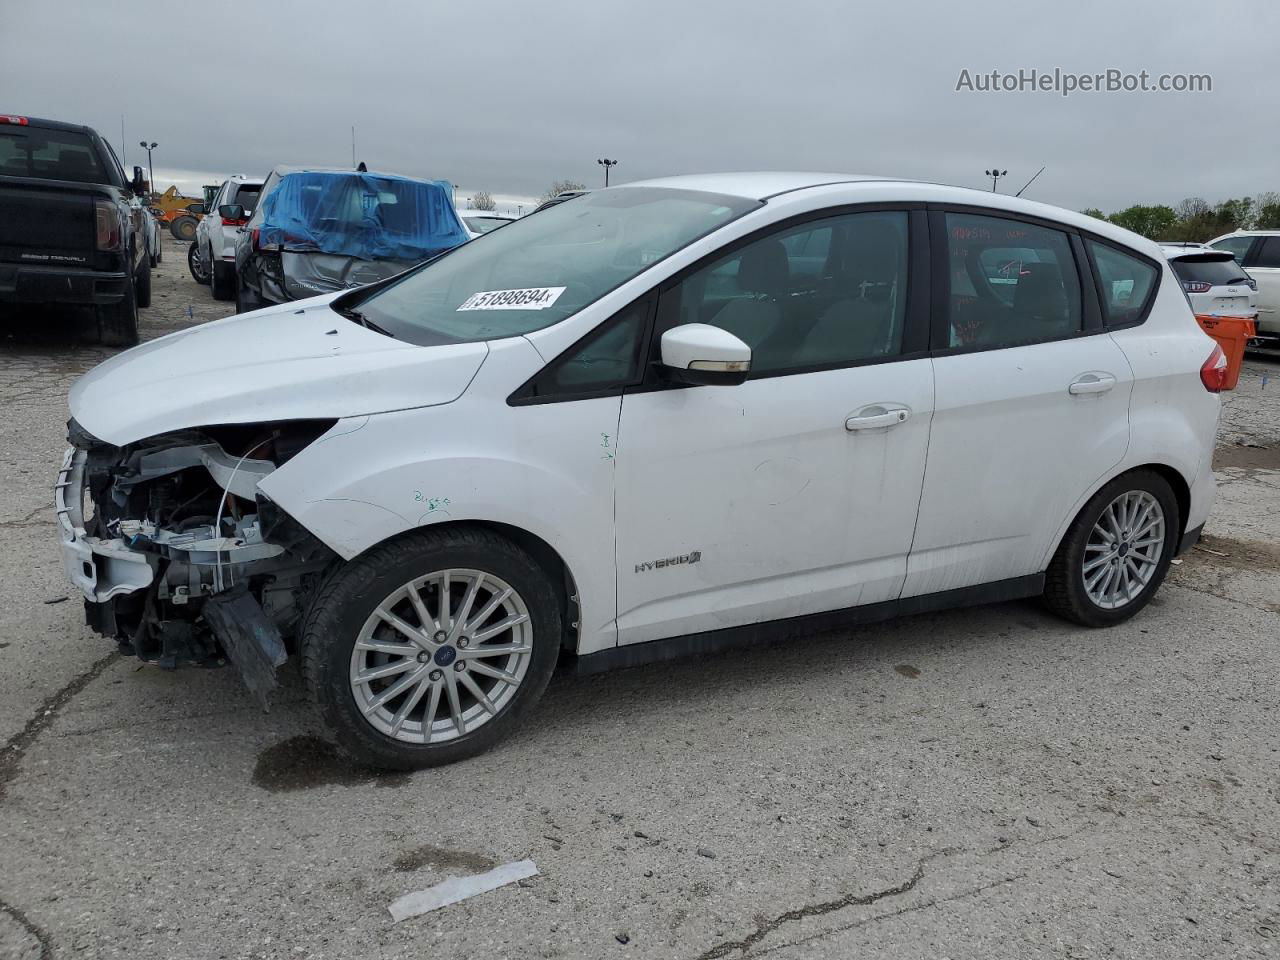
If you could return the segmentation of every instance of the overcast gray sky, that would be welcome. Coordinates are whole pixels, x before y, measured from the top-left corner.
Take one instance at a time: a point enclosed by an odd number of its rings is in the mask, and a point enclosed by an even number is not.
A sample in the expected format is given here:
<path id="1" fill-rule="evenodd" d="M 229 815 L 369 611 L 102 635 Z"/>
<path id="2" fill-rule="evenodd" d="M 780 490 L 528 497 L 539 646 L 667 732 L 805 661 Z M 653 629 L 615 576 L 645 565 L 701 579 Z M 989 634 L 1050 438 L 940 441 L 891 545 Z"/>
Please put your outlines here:
<path id="1" fill-rule="evenodd" d="M 156 140 L 157 182 L 161 171 L 260 173 L 281 162 L 350 164 L 350 125 L 357 126 L 358 156 L 374 168 L 451 180 L 463 189 L 536 196 L 559 177 L 600 183 L 599 157 L 618 158 L 615 181 L 711 170 L 792 169 L 874 173 L 985 187 L 984 168 L 1007 167 L 1009 193 L 1048 164 L 1026 196 L 1073 208 L 1234 196 L 1280 189 L 1280 85 L 1274 82 L 1280 6 L 1275 0 L 1076 0 L 1006 3 L 897 0 L 868 4 L 827 0 L 361 0 L 208 0 L 200 4 L 162 0 L 4 0 L 0 52 L 0 110 L 89 123 L 119 147 L 123 112 L 130 164 L 139 162 L 138 140 Z M 1056 68 L 1076 72 L 1210 73 L 1212 93 L 956 93 L 959 73 Z"/>

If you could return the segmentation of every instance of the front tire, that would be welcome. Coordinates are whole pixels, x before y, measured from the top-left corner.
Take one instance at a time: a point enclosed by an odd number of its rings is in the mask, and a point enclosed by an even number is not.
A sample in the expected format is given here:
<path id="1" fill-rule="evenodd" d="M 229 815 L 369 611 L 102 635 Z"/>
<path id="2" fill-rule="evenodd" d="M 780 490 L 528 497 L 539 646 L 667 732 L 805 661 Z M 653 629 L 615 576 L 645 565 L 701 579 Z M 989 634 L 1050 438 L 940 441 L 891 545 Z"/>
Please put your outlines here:
<path id="1" fill-rule="evenodd" d="M 170 224 L 171 235 L 176 239 L 183 242 L 189 242 L 195 240 L 197 228 L 197 221 L 193 215 L 185 214 L 173 220 Z"/>
<path id="2" fill-rule="evenodd" d="M 1044 598 L 1048 607 L 1060 616 L 1086 626 L 1103 627 L 1124 622 L 1146 606 L 1163 581 L 1179 539 L 1181 524 L 1177 502 L 1169 482 L 1152 470 L 1136 470 L 1111 480 L 1089 500 L 1072 524 L 1047 570 Z"/>
<path id="3" fill-rule="evenodd" d="M 207 263 L 200 251 L 197 242 L 193 242 L 189 247 L 188 254 L 188 262 L 189 270 L 194 280 L 199 284 L 206 285 L 210 283 L 210 277 Z"/>
<path id="4" fill-rule="evenodd" d="M 311 607 L 302 636 L 303 670 L 322 723 L 331 737 L 358 763 L 402 771 L 450 763 L 481 753 L 514 731 L 543 693 L 558 659 L 562 628 L 560 608 L 551 580 L 531 557 L 508 540 L 482 529 L 425 531 L 377 547 L 344 566 L 325 583 Z"/>

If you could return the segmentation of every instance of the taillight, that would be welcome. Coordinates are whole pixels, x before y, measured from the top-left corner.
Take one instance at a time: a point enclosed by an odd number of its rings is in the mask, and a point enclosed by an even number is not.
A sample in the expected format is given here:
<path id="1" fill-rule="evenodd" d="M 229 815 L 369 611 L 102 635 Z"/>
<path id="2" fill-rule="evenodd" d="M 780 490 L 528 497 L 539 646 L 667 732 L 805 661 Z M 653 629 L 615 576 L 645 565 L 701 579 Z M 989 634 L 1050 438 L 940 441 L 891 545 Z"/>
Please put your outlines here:
<path id="1" fill-rule="evenodd" d="M 8 124 L 25 126 L 29 124 L 28 117 L 12 115 L 0 115 L 0 124 Z"/>
<path id="2" fill-rule="evenodd" d="M 1211 283 L 1198 281 L 1185 281 L 1183 284 L 1185 290 L 1194 293 L 1207 293 L 1213 286 Z"/>
<path id="3" fill-rule="evenodd" d="M 1227 358 L 1220 345 L 1215 343 L 1213 350 L 1200 369 L 1200 377 L 1205 388 L 1208 392 L 1218 393 L 1226 388 L 1228 365 Z"/>
<path id="4" fill-rule="evenodd" d="M 255 228 L 250 232 L 251 244 L 251 248 L 256 251 L 260 249 L 259 239 L 260 233 L 259 228 Z"/>
<path id="5" fill-rule="evenodd" d="M 230 218 L 222 217 L 221 222 L 223 226 L 233 226 L 237 227 L 246 225 L 248 221 L 247 218 L 234 219 Z"/>
<path id="6" fill-rule="evenodd" d="M 121 221 L 114 203 L 104 199 L 96 199 L 95 207 L 96 249 L 106 251 L 117 250 L 122 247 L 123 234 Z"/>

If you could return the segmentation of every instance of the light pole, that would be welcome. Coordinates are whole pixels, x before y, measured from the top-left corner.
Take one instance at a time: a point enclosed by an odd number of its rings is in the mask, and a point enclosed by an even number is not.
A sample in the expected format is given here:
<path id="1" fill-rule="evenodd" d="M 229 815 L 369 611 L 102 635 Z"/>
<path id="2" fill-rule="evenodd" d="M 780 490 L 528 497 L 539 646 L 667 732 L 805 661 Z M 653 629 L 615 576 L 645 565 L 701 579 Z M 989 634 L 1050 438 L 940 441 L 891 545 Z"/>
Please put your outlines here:
<path id="1" fill-rule="evenodd" d="M 998 179 L 1007 175 L 1008 171 L 993 167 L 993 168 L 985 171 L 986 175 L 992 178 L 992 192 L 996 192 Z"/>
<path id="2" fill-rule="evenodd" d="M 617 165 L 618 161 L 609 159 L 598 159 L 597 163 L 605 168 L 605 187 L 609 187 L 609 172 L 611 167 Z"/>
<path id="3" fill-rule="evenodd" d="M 154 142 L 149 143 L 145 141 L 140 141 L 140 147 L 146 150 L 148 159 L 148 181 L 150 192 L 155 193 L 154 172 L 152 162 L 152 150 L 158 146 L 158 143 Z"/>

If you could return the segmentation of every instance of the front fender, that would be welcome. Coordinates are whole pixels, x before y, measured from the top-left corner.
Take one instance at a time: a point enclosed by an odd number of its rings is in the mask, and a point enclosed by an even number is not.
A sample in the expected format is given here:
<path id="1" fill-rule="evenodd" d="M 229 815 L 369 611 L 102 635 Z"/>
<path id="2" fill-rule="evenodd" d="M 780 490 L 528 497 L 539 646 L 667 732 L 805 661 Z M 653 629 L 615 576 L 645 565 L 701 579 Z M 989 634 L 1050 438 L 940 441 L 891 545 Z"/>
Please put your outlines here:
<path id="1" fill-rule="evenodd" d="M 267 478 L 259 488 L 322 542 L 347 560 L 396 535 L 450 521 L 476 521 L 511 525 L 550 544 L 567 566 L 579 593 L 580 652 L 590 652 L 617 644 L 613 515 L 614 461 L 621 397 L 603 397 L 556 404 L 508 405 L 505 396 L 543 364 L 534 348 L 523 339 L 492 343 L 490 356 L 463 397 L 433 409 L 406 410 L 345 420 Z"/>

